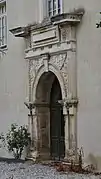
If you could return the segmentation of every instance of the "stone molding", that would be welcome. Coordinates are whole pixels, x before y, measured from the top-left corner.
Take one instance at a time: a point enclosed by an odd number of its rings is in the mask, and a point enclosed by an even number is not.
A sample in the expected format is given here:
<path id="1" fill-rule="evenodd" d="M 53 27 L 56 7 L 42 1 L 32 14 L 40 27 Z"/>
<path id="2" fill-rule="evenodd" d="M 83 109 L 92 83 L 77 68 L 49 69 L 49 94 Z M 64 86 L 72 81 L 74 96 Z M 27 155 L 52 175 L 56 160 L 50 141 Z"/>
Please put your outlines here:
<path id="1" fill-rule="evenodd" d="M 66 93 L 67 95 L 68 90 L 67 92 L 68 86 L 68 60 L 67 53 L 62 53 L 64 54 L 55 55 L 51 56 L 50 61 L 49 63 L 53 64 L 57 67 L 55 68 L 58 68 L 59 71 L 62 77 L 63 77 L 64 83 Z"/>
<path id="2" fill-rule="evenodd" d="M 65 23 L 71 25 L 78 25 L 76 24 L 80 23 L 81 20 L 84 13 L 83 10 L 82 12 L 76 13 L 75 12 L 65 13 L 58 15 L 52 17 L 51 20 L 54 25 L 60 24 L 58 25 L 60 25 Z"/>
<path id="3" fill-rule="evenodd" d="M 55 66 L 51 64 L 49 64 L 49 72 L 50 70 L 53 74 L 54 73 L 58 80 L 60 84 L 62 93 L 62 97 L 65 98 L 66 96 L 66 92 L 65 88 L 64 81 L 63 77 L 57 67 L 56 69 Z M 38 72 L 32 84 L 32 93 L 33 91 L 32 96 L 32 100 L 35 101 L 36 95 L 36 89 L 40 78 L 45 71 L 45 69 L 43 65 L 38 71 Z"/>
<path id="4" fill-rule="evenodd" d="M 68 69 L 67 71 L 68 66 L 68 62 L 67 53 L 61 53 L 63 54 L 54 55 L 50 56 L 49 54 L 43 54 L 39 57 L 41 58 L 30 60 L 31 65 L 30 63 L 30 78 L 29 82 L 30 80 L 31 92 L 33 89 L 33 84 L 35 88 L 35 81 L 38 74 L 39 72 L 40 74 L 40 69 L 43 68 L 43 72 L 48 72 L 50 70 L 51 72 L 50 66 L 57 71 L 58 76 L 61 76 L 62 79 L 58 79 L 62 81 L 59 83 L 63 83 L 64 88 L 65 92 L 65 98 L 67 94 L 68 84 Z"/>
<path id="5" fill-rule="evenodd" d="M 48 53 L 51 55 L 49 56 L 58 55 L 64 53 L 68 52 L 67 53 L 69 52 L 67 51 L 71 51 L 76 52 L 76 41 L 71 41 L 71 40 L 67 42 L 69 44 L 62 44 L 62 45 L 58 47 L 58 42 L 57 45 L 57 49 L 55 43 L 50 50 L 48 47 L 47 50 L 43 50 L 43 53 Z M 33 58 L 37 58 L 36 59 L 40 58 L 40 50 L 35 50 L 34 52 L 34 46 L 33 48 L 27 49 L 25 51 L 25 57 L 26 61 L 27 59 L 31 60 L 32 59 L 33 61 Z"/>
<path id="6" fill-rule="evenodd" d="M 24 37 L 29 36 L 30 32 L 29 34 L 29 30 L 24 27 L 18 26 L 20 27 L 16 27 L 9 30 L 15 37 Z"/>
<path id="7" fill-rule="evenodd" d="M 78 25 L 76 24 L 80 23 L 81 20 L 84 13 L 83 8 L 81 11 L 77 12 L 75 12 L 65 13 L 54 16 L 50 19 L 51 18 L 44 18 L 42 22 L 40 23 L 34 22 L 33 24 L 29 24 L 26 26 L 21 27 L 21 26 L 13 28 L 9 30 L 12 34 L 14 34 L 15 37 L 24 37 L 28 36 L 31 32 L 32 31 L 37 31 L 41 29 L 45 29 L 44 30 L 52 26 L 57 25 L 63 24 L 66 23 L 70 25 Z"/>
<path id="8" fill-rule="evenodd" d="M 72 105 L 76 107 L 78 103 L 78 99 L 76 98 L 72 98 L 70 99 L 66 98 L 64 99 L 59 101 L 60 104 L 67 107 L 71 107 Z"/>

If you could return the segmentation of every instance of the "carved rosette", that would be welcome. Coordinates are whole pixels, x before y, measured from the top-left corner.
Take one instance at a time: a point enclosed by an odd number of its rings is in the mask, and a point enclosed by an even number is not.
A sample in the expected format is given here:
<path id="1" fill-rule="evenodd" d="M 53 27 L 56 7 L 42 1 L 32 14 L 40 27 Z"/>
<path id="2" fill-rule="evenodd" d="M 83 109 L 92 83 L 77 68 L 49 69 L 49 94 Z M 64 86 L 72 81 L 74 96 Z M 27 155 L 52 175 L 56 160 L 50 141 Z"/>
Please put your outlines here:
<path id="1" fill-rule="evenodd" d="M 68 83 L 68 64 L 67 53 L 65 53 L 63 54 L 55 55 L 50 58 L 50 63 L 56 67 L 59 71 L 61 75 L 63 78 L 65 89 L 67 95 Z"/>

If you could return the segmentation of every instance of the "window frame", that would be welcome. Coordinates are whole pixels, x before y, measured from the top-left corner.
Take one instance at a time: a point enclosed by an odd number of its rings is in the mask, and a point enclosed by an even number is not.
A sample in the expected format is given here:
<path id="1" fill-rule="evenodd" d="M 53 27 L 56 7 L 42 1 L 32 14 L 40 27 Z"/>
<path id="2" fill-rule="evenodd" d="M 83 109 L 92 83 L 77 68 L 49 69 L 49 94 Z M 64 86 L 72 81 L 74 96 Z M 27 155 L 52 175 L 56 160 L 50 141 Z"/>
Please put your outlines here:
<path id="1" fill-rule="evenodd" d="M 47 16 L 50 17 L 55 16 L 55 15 L 62 14 L 63 10 L 63 6 L 62 4 L 63 2 L 62 1 L 64 0 L 60 0 L 60 13 L 58 11 L 59 9 L 58 4 L 58 0 L 56 0 L 56 9 L 54 9 L 53 6 L 53 1 L 55 0 L 46 0 L 47 2 L 46 6 L 47 8 Z M 53 10 L 49 11 L 48 3 L 50 2 L 48 1 L 52 1 L 52 9 Z M 56 13 L 54 14 L 54 11 L 56 10 Z M 49 15 L 49 13 L 52 13 L 52 15 Z"/>
<path id="2" fill-rule="evenodd" d="M 0 47 L 1 49 L 7 48 L 7 1 L 6 0 L 0 0 L 0 10 L 2 5 L 3 6 L 4 5 L 5 6 L 5 12 L 0 14 L 1 23 L 2 23 L 2 20 L 4 18 L 4 25 L 3 26 L 0 24 L 0 28 L 1 28 L 0 30 L 1 30 L 1 34 L 0 34 L 0 37 L 1 39 L 0 39 Z M 4 38 L 4 44 L 2 40 Z M 2 30 L 4 28 L 4 32 Z M 3 36 L 3 33 L 4 33 L 4 36 Z M 2 33 L 3 32 L 3 33 Z"/>

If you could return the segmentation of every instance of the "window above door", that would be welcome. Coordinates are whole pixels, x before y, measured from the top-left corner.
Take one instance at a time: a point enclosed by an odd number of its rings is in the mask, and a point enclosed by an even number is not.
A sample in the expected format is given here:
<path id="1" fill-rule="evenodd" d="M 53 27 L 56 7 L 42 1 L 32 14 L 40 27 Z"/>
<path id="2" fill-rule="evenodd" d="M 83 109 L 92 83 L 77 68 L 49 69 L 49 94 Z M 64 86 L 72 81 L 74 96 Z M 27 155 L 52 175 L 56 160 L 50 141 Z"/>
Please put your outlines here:
<path id="1" fill-rule="evenodd" d="M 47 15 L 50 17 L 57 15 L 57 14 L 61 14 L 62 12 L 62 0 L 47 0 Z"/>

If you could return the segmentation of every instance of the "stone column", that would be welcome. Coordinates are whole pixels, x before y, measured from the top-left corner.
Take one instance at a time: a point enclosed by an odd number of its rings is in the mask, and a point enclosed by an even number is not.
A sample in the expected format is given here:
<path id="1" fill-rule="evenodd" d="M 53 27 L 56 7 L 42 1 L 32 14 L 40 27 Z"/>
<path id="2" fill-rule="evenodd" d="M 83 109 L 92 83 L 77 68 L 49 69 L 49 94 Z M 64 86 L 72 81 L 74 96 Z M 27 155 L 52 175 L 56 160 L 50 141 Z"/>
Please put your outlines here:
<path id="1" fill-rule="evenodd" d="M 77 117 L 76 119 L 77 115 L 77 101 L 78 103 L 77 99 L 71 99 L 71 100 L 69 104 L 70 105 L 69 109 L 70 123 L 70 147 L 68 151 L 68 156 L 69 160 L 74 160 L 72 161 L 76 162 L 77 146 Z"/>
<path id="2" fill-rule="evenodd" d="M 70 123 L 69 119 L 68 112 L 65 102 L 63 102 L 63 112 L 65 124 L 65 160 L 69 159 L 68 158 L 68 151 L 70 147 Z"/>
<path id="3" fill-rule="evenodd" d="M 76 116 L 77 110 L 76 112 L 77 103 L 77 99 L 63 99 L 65 100 L 60 100 L 60 102 L 63 106 L 63 111 L 65 123 L 65 160 L 68 160 L 66 161 L 71 162 L 72 159 L 75 163 L 76 159 L 76 155 L 77 143 L 77 128 L 76 124 L 77 126 Z"/>
<path id="4" fill-rule="evenodd" d="M 73 104 L 72 103 L 72 107 L 69 109 L 70 113 L 70 140 L 71 146 L 70 150 L 72 151 L 74 158 L 74 160 L 76 160 L 77 148 L 77 106 Z"/>
<path id="5" fill-rule="evenodd" d="M 68 133 L 68 116 L 66 115 L 64 115 L 65 125 L 65 160 L 67 160 L 68 156 L 68 150 L 69 146 Z"/>
<path id="6" fill-rule="evenodd" d="M 71 48 L 69 52 L 68 50 L 68 56 L 69 60 L 68 65 L 68 94 L 71 94 L 70 105 L 69 109 L 70 121 L 70 147 L 69 152 L 72 157 L 73 155 L 73 160 L 75 160 L 75 156 L 77 148 L 77 105 L 74 104 L 77 104 L 77 66 L 76 49 L 76 35 L 75 31 L 76 31 L 75 27 L 71 27 L 70 40 L 71 38 Z"/>
<path id="7" fill-rule="evenodd" d="M 30 134 L 31 138 L 31 147 L 33 147 L 33 125 L 34 127 L 33 123 L 33 119 L 34 115 L 32 115 L 28 114 L 28 130 Z"/>
<path id="8" fill-rule="evenodd" d="M 30 152 L 28 153 L 31 153 L 27 155 L 35 161 L 38 157 L 39 153 L 39 139 L 38 124 L 36 110 L 36 108 L 34 108 L 32 114 L 33 115 L 28 115 L 28 119 L 29 117 L 28 122 L 28 129 L 31 135 L 31 141 Z"/>
<path id="9" fill-rule="evenodd" d="M 38 151 L 38 121 L 36 112 L 34 109 L 33 118 L 33 122 L 32 126 L 33 124 L 32 129 L 32 138 L 34 146 L 33 144 L 34 147 L 34 150 L 37 151 Z"/>
<path id="10" fill-rule="evenodd" d="M 31 135 L 31 125 L 30 114 L 28 114 L 28 131 Z"/>
<path id="11" fill-rule="evenodd" d="M 30 134 L 31 136 L 31 121 L 30 114 L 28 114 L 28 131 Z M 30 146 L 31 148 L 30 144 L 29 144 L 26 149 L 26 158 L 30 158 L 31 156 L 30 155 L 30 151 L 29 153 L 30 149 Z M 32 140 L 32 135 L 31 138 Z"/>

